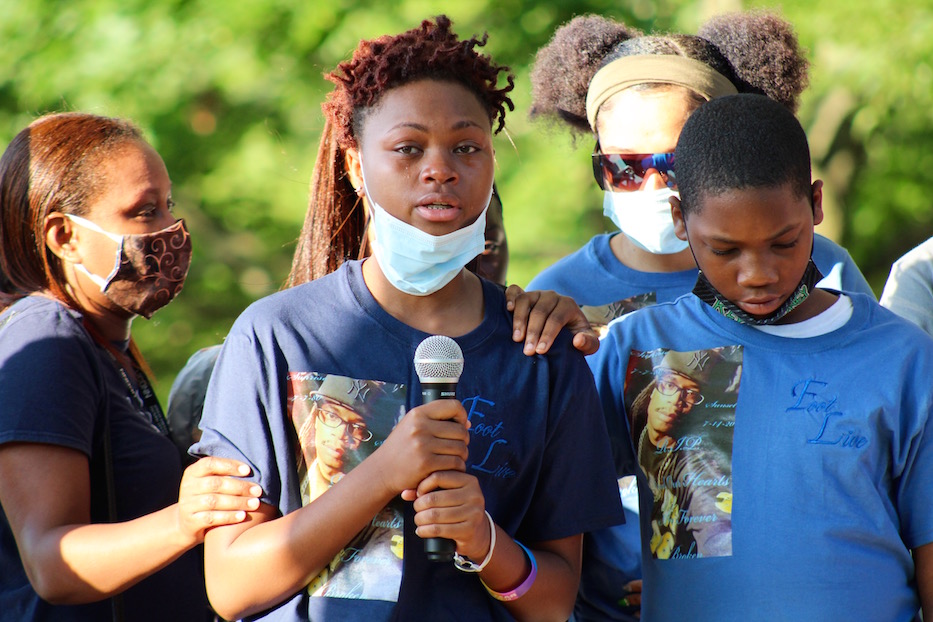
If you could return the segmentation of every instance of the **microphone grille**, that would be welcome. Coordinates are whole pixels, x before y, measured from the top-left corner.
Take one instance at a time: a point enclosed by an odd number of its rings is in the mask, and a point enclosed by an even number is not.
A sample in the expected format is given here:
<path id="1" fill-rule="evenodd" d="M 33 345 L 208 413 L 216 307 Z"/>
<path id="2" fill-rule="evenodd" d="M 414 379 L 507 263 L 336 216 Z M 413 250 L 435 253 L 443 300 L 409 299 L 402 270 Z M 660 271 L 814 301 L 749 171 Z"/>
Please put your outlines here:
<path id="1" fill-rule="evenodd" d="M 457 382 L 462 373 L 464 364 L 462 350 L 455 340 L 447 336 L 441 335 L 434 335 L 427 338 L 420 343 L 415 351 L 414 360 L 415 369 L 420 381 L 446 381 Z"/>

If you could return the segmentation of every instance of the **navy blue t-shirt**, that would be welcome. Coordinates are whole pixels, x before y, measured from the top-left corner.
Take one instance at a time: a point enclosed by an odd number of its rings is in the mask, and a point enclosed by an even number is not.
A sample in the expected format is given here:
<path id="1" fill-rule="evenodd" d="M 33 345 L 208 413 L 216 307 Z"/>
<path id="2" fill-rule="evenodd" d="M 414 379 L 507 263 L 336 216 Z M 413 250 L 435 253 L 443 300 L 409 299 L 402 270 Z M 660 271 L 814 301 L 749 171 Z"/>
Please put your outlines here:
<path id="1" fill-rule="evenodd" d="M 353 450 L 361 461 L 386 438 L 398 418 L 421 402 L 420 385 L 413 363 L 415 349 L 428 336 L 396 319 L 379 306 L 363 282 L 360 262 L 348 262 L 333 274 L 256 302 L 238 319 L 226 340 L 209 385 L 201 426 L 204 434 L 192 453 L 238 458 L 249 464 L 264 493 L 263 500 L 284 514 L 298 510 L 316 498 L 310 481 L 317 466 L 313 435 L 328 433 L 308 416 L 308 406 L 326 383 L 342 386 L 368 427 Z M 548 354 L 527 357 L 511 338 L 512 324 L 501 288 L 484 280 L 485 313 L 481 326 L 456 340 L 463 352 L 464 366 L 455 394 L 465 407 L 472 425 L 467 472 L 477 477 L 490 515 L 502 529 L 524 544 L 563 538 L 622 521 L 622 516 L 606 430 L 593 380 L 583 356 L 572 347 L 568 333 L 562 333 Z M 476 575 L 460 572 L 453 565 L 427 561 L 421 539 L 415 535 L 411 505 L 395 499 L 309 586 L 258 618 L 266 620 L 503 620 L 512 619 L 502 604 L 488 595 Z"/>
<path id="2" fill-rule="evenodd" d="M 69 447 L 88 455 L 91 475 L 91 522 L 107 522 L 107 491 L 101 446 L 105 414 L 109 411 L 112 439 L 117 519 L 123 521 L 146 515 L 176 502 L 182 469 L 179 453 L 172 442 L 160 433 L 143 412 L 131 402 L 130 393 L 108 353 L 94 342 L 83 326 L 81 315 L 46 297 L 32 296 L 22 299 L 0 314 L 0 443 L 27 442 Z M 209 618 L 199 550 L 195 549 L 126 591 L 123 595 L 127 621 L 203 621 Z M 19 621 L 106 621 L 112 619 L 110 600 L 84 605 L 56 607 L 40 599 L 27 580 L 6 514 L 0 508 L 0 619 Z"/>

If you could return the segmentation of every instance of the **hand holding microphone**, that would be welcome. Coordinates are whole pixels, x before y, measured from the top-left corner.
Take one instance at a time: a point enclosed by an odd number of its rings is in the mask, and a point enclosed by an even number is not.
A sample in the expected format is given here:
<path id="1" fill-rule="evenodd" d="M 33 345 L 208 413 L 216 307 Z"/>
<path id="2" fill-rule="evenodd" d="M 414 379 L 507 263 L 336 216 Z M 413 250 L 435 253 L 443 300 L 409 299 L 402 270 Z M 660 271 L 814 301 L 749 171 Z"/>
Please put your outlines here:
<path id="1" fill-rule="evenodd" d="M 435 335 L 427 338 L 420 343 L 415 352 L 414 359 L 415 369 L 422 387 L 422 403 L 426 404 L 439 399 L 456 399 L 456 388 L 463 369 L 463 357 L 461 348 L 452 338 L 441 335 Z M 425 552 L 431 561 L 451 562 L 456 549 L 455 541 L 445 538 L 427 538 L 425 542 Z"/>

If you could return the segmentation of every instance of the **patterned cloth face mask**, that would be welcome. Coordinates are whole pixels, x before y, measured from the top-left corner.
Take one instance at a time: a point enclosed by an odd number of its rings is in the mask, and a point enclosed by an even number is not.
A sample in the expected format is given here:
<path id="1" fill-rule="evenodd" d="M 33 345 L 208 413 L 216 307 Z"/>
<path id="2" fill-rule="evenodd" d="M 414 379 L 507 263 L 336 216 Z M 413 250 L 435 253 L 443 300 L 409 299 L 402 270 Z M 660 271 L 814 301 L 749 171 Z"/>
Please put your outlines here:
<path id="1" fill-rule="evenodd" d="M 81 271 L 97 285 L 105 296 L 122 309 L 149 319 L 158 310 L 170 302 L 182 289 L 189 268 L 192 249 L 190 236 L 182 218 L 167 228 L 153 233 L 120 235 L 107 232 L 91 221 L 76 215 L 66 214 L 69 219 L 82 226 L 102 234 L 118 244 L 114 268 L 106 278 L 93 274 L 82 264 L 75 264 L 75 268 Z"/>
<path id="2" fill-rule="evenodd" d="M 704 274 L 700 271 L 693 293 L 705 303 L 724 316 L 739 323 L 755 325 L 770 325 L 775 323 L 800 305 L 807 299 L 823 276 L 811 258 L 797 287 L 794 292 L 777 310 L 765 317 L 757 317 L 747 313 L 716 290 Z"/>

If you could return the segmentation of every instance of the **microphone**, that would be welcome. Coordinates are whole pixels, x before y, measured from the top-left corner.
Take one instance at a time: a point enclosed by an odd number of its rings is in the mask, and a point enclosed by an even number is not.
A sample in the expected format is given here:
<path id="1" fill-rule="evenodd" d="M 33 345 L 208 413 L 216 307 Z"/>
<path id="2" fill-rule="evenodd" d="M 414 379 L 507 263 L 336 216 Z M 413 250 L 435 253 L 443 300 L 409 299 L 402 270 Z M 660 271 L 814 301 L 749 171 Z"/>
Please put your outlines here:
<path id="1" fill-rule="evenodd" d="M 415 350 L 414 365 L 421 385 L 422 403 L 426 404 L 439 399 L 456 399 L 456 389 L 464 364 L 462 350 L 453 338 L 441 335 L 433 335 L 422 341 Z M 445 538 L 429 538 L 424 541 L 425 552 L 429 560 L 440 562 L 451 562 L 455 551 L 455 541 Z"/>

